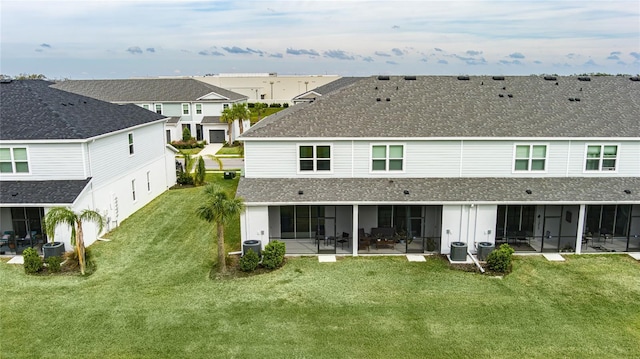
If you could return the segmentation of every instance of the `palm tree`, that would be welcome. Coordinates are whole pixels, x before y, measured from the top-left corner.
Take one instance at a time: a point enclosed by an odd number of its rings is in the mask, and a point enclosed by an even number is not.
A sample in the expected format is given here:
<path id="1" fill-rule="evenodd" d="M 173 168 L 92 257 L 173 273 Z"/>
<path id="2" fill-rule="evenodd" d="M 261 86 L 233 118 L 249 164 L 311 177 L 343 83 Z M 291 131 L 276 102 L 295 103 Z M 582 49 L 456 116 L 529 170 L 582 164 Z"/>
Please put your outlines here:
<path id="1" fill-rule="evenodd" d="M 222 273 L 226 272 L 226 261 L 224 241 L 224 225 L 237 216 L 244 210 L 244 202 L 242 198 L 231 198 L 223 188 L 216 184 L 209 184 L 204 188 L 205 201 L 197 210 L 197 215 L 208 222 L 215 223 L 217 230 L 217 242 L 219 271 Z"/>
<path id="2" fill-rule="evenodd" d="M 227 108 L 223 109 L 220 119 L 220 122 L 223 122 L 228 124 L 228 135 L 229 137 L 228 142 L 228 146 L 232 146 L 232 125 L 235 119 L 235 116 L 231 109 L 227 107 Z"/>
<path id="3" fill-rule="evenodd" d="M 250 113 L 247 107 L 247 103 L 239 103 L 237 104 L 233 104 L 232 112 L 234 113 L 234 117 L 239 120 L 239 126 L 240 134 L 242 134 L 244 130 L 243 127 L 243 121 L 249 119 L 250 119 Z"/>
<path id="4" fill-rule="evenodd" d="M 257 120 L 256 122 L 260 120 L 262 115 L 266 109 L 267 107 L 268 106 L 264 103 L 255 103 L 254 108 L 255 113 L 256 111 L 257 116 Z"/>
<path id="5" fill-rule="evenodd" d="M 71 227 L 71 244 L 76 246 L 81 273 L 85 275 L 85 249 L 83 235 L 83 229 L 82 224 L 87 221 L 96 223 L 98 227 L 98 233 L 102 232 L 105 222 L 103 216 L 96 211 L 87 209 L 81 211 L 79 214 L 74 212 L 69 208 L 63 207 L 54 207 L 48 211 L 44 218 L 45 224 L 45 231 L 53 242 L 55 230 L 59 225 L 66 225 Z"/>

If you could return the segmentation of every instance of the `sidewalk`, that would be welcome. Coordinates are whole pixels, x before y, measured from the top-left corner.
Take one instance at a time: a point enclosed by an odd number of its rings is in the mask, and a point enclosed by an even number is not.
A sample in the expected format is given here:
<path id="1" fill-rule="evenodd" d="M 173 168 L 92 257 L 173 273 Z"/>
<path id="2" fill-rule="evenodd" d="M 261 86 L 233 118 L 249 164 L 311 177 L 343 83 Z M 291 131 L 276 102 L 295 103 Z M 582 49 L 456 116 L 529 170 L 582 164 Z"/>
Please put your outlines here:
<path id="1" fill-rule="evenodd" d="M 209 144 L 204 147 L 197 155 L 198 156 L 202 156 L 204 157 L 208 155 L 215 155 L 223 146 L 223 144 L 219 143 L 215 143 L 217 144 Z"/>

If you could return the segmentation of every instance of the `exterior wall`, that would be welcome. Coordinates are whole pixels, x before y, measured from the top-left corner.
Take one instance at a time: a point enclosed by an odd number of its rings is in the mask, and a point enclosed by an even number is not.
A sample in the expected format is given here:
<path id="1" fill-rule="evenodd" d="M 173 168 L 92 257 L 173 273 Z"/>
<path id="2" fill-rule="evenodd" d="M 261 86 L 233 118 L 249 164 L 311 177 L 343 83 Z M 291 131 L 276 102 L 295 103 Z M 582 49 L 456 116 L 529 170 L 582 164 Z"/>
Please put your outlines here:
<path id="1" fill-rule="evenodd" d="M 241 215 L 241 221 L 240 225 L 241 229 L 241 237 L 243 242 L 247 240 L 261 240 L 262 249 L 264 248 L 270 238 L 269 227 L 269 219 L 270 209 L 266 206 L 253 206 L 249 207 L 246 207 L 246 211 Z"/>
<path id="2" fill-rule="evenodd" d="M 27 149 L 30 173 L 26 174 L 14 174 L 2 173 L 2 179 L 9 180 L 47 180 L 70 179 L 83 179 L 87 177 L 82 143 L 31 143 L 26 145 Z M 26 147 L 23 145 L 6 145 L 6 147 Z"/>
<path id="3" fill-rule="evenodd" d="M 246 177 L 276 178 L 281 177 L 334 177 L 338 178 L 359 177 L 494 177 L 544 177 L 587 176 L 640 176 L 640 141 L 542 141 L 488 140 L 388 141 L 263 141 L 250 141 L 245 142 Z M 320 173 L 298 173 L 297 151 L 300 144 L 328 144 L 332 146 L 332 171 Z M 370 172 L 371 144 L 404 144 L 404 170 L 399 172 Z M 545 163 L 546 170 L 541 172 L 513 172 L 515 144 L 547 144 L 547 159 Z M 606 172 L 584 172 L 587 144 L 608 144 L 619 144 L 619 151 L 616 171 Z"/>
<path id="4" fill-rule="evenodd" d="M 7 207 L 0 207 L 0 235 L 4 234 L 4 231 L 12 231 L 13 229 L 12 217 L 11 213 L 11 209 Z"/>
<path id="5" fill-rule="evenodd" d="M 459 241 L 467 244 L 468 248 L 471 252 L 475 252 L 476 243 L 481 242 L 488 242 L 495 243 L 495 234 L 497 205 L 463 205 L 444 205 L 442 214 L 441 253 L 446 254 L 450 254 L 450 243 Z"/>

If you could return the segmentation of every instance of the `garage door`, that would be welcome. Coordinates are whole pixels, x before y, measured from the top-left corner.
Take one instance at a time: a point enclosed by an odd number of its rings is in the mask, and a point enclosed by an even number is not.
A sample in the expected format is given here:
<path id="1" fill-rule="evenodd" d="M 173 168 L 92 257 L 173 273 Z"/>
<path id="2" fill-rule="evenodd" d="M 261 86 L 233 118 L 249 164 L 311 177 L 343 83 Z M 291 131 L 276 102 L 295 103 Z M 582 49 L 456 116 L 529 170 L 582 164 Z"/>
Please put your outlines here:
<path id="1" fill-rule="evenodd" d="M 225 140 L 225 131 L 223 130 L 209 130 L 209 143 L 223 143 Z"/>

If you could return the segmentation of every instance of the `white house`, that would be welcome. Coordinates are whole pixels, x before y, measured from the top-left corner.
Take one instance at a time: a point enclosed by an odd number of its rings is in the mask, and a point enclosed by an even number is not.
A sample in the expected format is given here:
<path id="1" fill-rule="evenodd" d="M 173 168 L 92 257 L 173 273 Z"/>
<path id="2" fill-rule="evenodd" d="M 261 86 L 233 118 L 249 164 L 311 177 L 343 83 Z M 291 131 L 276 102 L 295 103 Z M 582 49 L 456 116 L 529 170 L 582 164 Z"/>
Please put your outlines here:
<path id="1" fill-rule="evenodd" d="M 52 87 L 118 104 L 133 103 L 146 109 L 170 118 L 166 127 L 166 143 L 182 139 L 182 130 L 188 127 L 192 135 L 199 141 L 204 140 L 210 143 L 223 143 L 229 139 L 228 124 L 220 121 L 220 117 L 224 109 L 230 107 L 237 103 L 246 103 L 247 97 L 228 90 L 189 78 L 153 78 L 147 79 L 87 80 L 68 80 L 57 83 Z M 235 142 L 241 131 L 239 120 L 233 122 L 231 138 Z M 247 118 L 242 125 L 243 130 L 250 128 L 250 122 Z"/>
<path id="2" fill-rule="evenodd" d="M 43 229 L 43 217 L 52 206 L 66 206 L 78 212 L 84 209 L 96 210 L 107 218 L 107 230 L 116 227 L 125 219 L 176 183 L 175 160 L 175 149 L 165 143 L 164 131 L 166 116 L 151 112 L 134 105 L 117 105 L 53 88 L 50 82 L 36 80 L 4 81 L 0 83 L 1 94 L 0 114 L 0 232 L 13 232 L 17 245 L 14 251 L 37 245 L 46 239 Z M 65 242 L 67 251 L 71 249 L 68 229 L 59 227 L 54 240 Z M 85 225 L 85 240 L 88 246 L 100 235 L 92 225 Z M 1 251 L 9 251 L 9 243 L 3 240 Z"/>
<path id="3" fill-rule="evenodd" d="M 382 76 L 365 78 L 263 119 L 241 137 L 245 144 L 245 171 L 236 195 L 244 198 L 247 206 L 241 218 L 241 239 L 261 239 L 263 245 L 274 239 L 286 241 L 288 253 L 329 253 L 348 254 L 428 252 L 449 253 L 452 242 L 462 242 L 473 252 L 479 242 L 512 244 L 517 251 L 556 252 L 640 251 L 640 82 L 637 77 L 569 77 L 537 76 L 515 77 Z"/>

